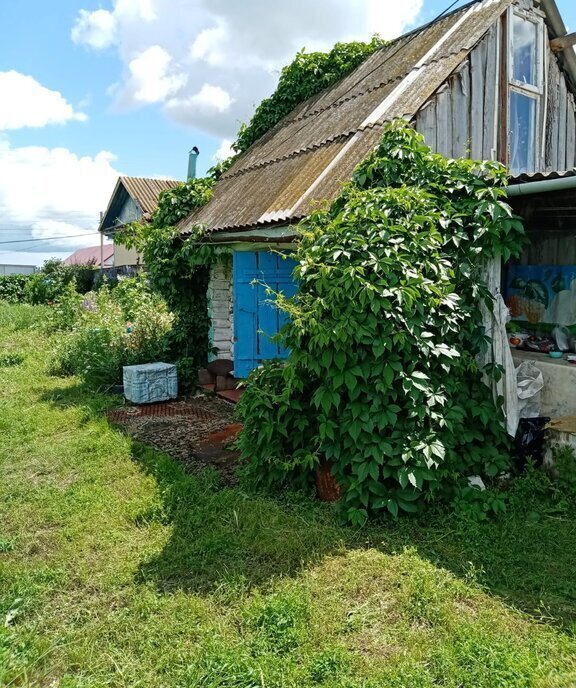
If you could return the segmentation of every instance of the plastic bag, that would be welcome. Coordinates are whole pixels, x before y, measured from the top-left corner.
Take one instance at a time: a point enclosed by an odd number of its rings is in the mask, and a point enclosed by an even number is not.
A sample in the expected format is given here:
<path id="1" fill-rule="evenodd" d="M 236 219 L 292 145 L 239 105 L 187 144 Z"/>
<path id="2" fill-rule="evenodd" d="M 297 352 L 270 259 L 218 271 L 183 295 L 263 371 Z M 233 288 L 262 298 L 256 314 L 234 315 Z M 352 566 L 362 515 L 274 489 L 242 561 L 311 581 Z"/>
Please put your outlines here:
<path id="1" fill-rule="evenodd" d="M 570 345 L 570 335 L 568 331 L 565 327 L 558 326 L 553 329 L 552 335 L 555 341 L 557 349 L 560 351 L 565 352 L 569 351 Z"/>
<path id="2" fill-rule="evenodd" d="M 543 375 L 533 361 L 525 361 L 519 365 L 516 371 L 519 414 L 519 418 L 531 418 L 540 416 L 541 396 L 541 391 L 544 385 Z"/>
<path id="3" fill-rule="evenodd" d="M 545 450 L 544 444 L 545 436 L 545 426 L 551 421 L 550 417 L 535 417 L 531 418 L 522 418 L 519 423 L 518 430 L 514 442 L 516 460 L 518 469 L 523 469 L 526 465 L 529 458 L 533 460 L 536 466 L 541 466 L 544 460 Z"/>

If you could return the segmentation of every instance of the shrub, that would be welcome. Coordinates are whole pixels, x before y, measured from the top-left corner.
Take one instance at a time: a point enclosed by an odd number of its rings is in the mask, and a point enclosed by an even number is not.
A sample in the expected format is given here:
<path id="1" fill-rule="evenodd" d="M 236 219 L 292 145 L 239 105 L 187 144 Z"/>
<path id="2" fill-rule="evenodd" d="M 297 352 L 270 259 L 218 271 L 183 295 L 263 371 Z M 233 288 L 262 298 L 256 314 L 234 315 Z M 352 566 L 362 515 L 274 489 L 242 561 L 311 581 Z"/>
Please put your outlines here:
<path id="1" fill-rule="evenodd" d="M 9 303 L 18 303 L 24 301 L 25 292 L 27 284 L 31 276 L 27 275 L 14 274 L 12 275 L 0 276 L 0 301 L 5 301 Z"/>
<path id="2" fill-rule="evenodd" d="M 161 360 L 166 354 L 173 317 L 162 300 L 148 289 L 144 276 L 119 280 L 118 286 L 113 289 L 105 285 L 99 292 L 91 292 L 82 297 L 69 288 L 55 308 L 51 320 L 51 329 L 60 331 L 60 340 L 53 351 L 51 369 L 53 373 L 66 375 L 77 374 L 88 386 L 100 388 L 122 382 L 122 366 Z"/>
<path id="3" fill-rule="evenodd" d="M 0 353 L 0 367 L 11 367 L 19 365 L 24 361 L 24 355 L 19 353 Z"/>
<path id="4" fill-rule="evenodd" d="M 394 123 L 387 129 L 376 152 L 356 169 L 353 180 L 329 209 L 314 214 L 302 224 L 296 256 L 299 293 L 295 299 L 277 298 L 277 303 L 292 316 L 282 335 L 291 352 L 286 366 L 270 365 L 252 375 L 239 407 L 245 425 L 239 444 L 256 480 L 275 483 L 309 477 L 313 466 L 325 457 L 332 465 L 332 471 L 343 488 L 343 505 L 350 520 L 361 524 L 370 513 L 418 513 L 431 498 L 453 498 L 456 487 L 472 474 L 493 477 L 509 466 L 508 445 L 501 409 L 481 376 L 499 371 L 480 370 L 477 357 L 486 347 L 480 301 L 491 307 L 493 300 L 482 275 L 488 261 L 501 255 L 506 259 L 520 251 L 524 236 L 521 224 L 504 202 L 505 169 L 496 163 L 446 159 L 429 151 L 418 134 L 405 123 Z"/>
<path id="5" fill-rule="evenodd" d="M 30 276 L 27 283 L 24 295 L 25 300 L 33 304 L 44 304 L 58 301 L 70 285 L 74 285 L 75 290 L 83 295 L 93 288 L 95 278 L 98 273 L 92 265 L 68 265 L 57 259 L 50 259 L 45 262 L 41 271 Z"/>

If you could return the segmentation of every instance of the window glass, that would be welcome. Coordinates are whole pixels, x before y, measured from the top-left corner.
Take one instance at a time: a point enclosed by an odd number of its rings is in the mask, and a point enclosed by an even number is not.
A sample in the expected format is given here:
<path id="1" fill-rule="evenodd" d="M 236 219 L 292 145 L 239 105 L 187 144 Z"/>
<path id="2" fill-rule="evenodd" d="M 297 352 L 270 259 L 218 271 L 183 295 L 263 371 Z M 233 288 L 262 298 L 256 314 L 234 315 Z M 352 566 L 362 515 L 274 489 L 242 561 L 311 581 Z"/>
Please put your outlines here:
<path id="1" fill-rule="evenodd" d="M 514 14 L 513 19 L 512 44 L 512 79 L 517 82 L 538 87 L 537 52 L 537 25 L 533 22 Z"/>
<path id="2" fill-rule="evenodd" d="M 515 91 L 510 92 L 510 170 L 513 175 L 535 171 L 535 141 L 536 99 Z"/>

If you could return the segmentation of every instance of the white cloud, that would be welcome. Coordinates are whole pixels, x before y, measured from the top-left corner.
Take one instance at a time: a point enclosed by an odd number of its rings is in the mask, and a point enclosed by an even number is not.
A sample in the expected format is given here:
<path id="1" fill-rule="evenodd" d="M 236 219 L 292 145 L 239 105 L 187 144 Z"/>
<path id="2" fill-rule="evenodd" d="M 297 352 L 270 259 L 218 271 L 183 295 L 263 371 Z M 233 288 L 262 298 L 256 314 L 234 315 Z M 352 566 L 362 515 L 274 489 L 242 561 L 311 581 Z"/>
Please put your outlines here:
<path id="1" fill-rule="evenodd" d="M 212 67 L 222 66 L 224 63 L 224 55 L 221 50 L 220 47 L 227 38 L 227 30 L 225 26 L 221 25 L 211 28 L 204 29 L 198 33 L 191 46 L 190 53 L 192 60 L 202 60 Z"/>
<path id="2" fill-rule="evenodd" d="M 235 154 L 235 152 L 232 148 L 233 141 L 230 139 L 223 139 L 219 147 L 215 153 L 213 157 L 214 162 L 217 163 L 225 160 Z"/>
<path id="3" fill-rule="evenodd" d="M 140 22 L 153 23 L 157 18 L 153 0 L 116 0 L 114 11 L 102 9 L 91 11 L 80 9 L 71 30 L 71 37 L 74 43 L 86 45 L 98 51 L 109 47 L 117 41 L 119 25 L 134 22 Z"/>
<path id="4" fill-rule="evenodd" d="M 395 37 L 415 24 L 423 5 L 423 0 L 406 0 L 396 3 L 386 0 L 295 0 L 288 3 L 273 3 L 268 0 L 247 0 L 240 2 L 225 0 L 114 0 L 108 17 L 79 14 L 73 31 L 76 41 L 94 47 L 95 39 L 78 28 L 81 24 L 101 25 L 108 25 L 108 38 L 99 40 L 108 46 L 113 41 L 123 64 L 123 73 L 112 92 L 119 105 L 126 107 L 158 103 L 170 118 L 222 138 L 235 138 L 240 122 L 249 120 L 256 105 L 274 89 L 280 69 L 305 45 L 308 50 L 329 49 L 336 41 L 369 40 L 375 31 L 387 38 Z"/>
<path id="5" fill-rule="evenodd" d="M 168 107 L 179 106 L 185 105 L 191 108 L 213 112 L 226 112 L 230 107 L 233 101 L 229 93 L 220 87 L 209 84 L 203 84 L 199 92 L 193 95 L 189 98 L 181 101 L 174 99 L 168 102 Z"/>
<path id="6" fill-rule="evenodd" d="M 154 22 L 158 17 L 156 9 L 156 0 L 116 0 L 115 5 L 115 12 L 118 16 L 133 18 L 149 23 Z"/>
<path id="7" fill-rule="evenodd" d="M 382 0 L 368 0 L 367 5 L 367 20 L 370 27 L 372 27 L 372 33 L 377 33 L 385 38 L 393 38 L 399 35 L 405 30 L 407 23 L 406 19 L 417 17 L 423 6 L 423 0 L 404 0 L 400 3 L 385 2 Z"/>
<path id="8" fill-rule="evenodd" d="M 78 44 L 85 44 L 97 50 L 111 46 L 114 42 L 116 37 L 116 20 L 112 12 L 100 9 L 93 12 L 89 12 L 85 10 L 80 10 L 73 27 L 71 33 L 72 40 Z"/>
<path id="9" fill-rule="evenodd" d="M 71 252 L 77 248 L 99 243 L 97 232 L 99 221 L 99 212 L 105 209 L 119 173 L 113 166 L 114 156 L 105 150 L 92 157 L 79 157 L 67 149 L 32 146 L 13 148 L 6 139 L 0 139 L 0 227 L 13 228 L 13 232 L 2 231 L 2 241 L 12 241 L 20 239 L 45 239 L 56 237 L 55 241 L 40 241 L 36 244 L 20 244 L 2 245 L 5 250 L 49 251 L 55 250 Z M 83 238 L 67 239 L 57 238 L 83 233 Z"/>
<path id="10" fill-rule="evenodd" d="M 170 74 L 171 56 L 161 46 L 155 45 L 150 47 L 133 59 L 129 64 L 134 99 L 141 103 L 153 103 L 163 101 L 170 95 L 178 91 L 186 84 L 187 76 L 183 74 Z"/>
<path id="11" fill-rule="evenodd" d="M 57 258 L 63 260 L 70 255 L 70 251 L 63 252 L 56 250 L 51 251 L 42 251 L 38 252 L 24 251 L 0 251 L 0 263 L 5 265 L 32 266 L 41 267 L 45 261 L 51 258 Z"/>
<path id="12" fill-rule="evenodd" d="M 76 111 L 58 91 L 51 90 L 43 86 L 32 77 L 12 70 L 0 73 L 0 130 L 13 130 L 28 127 L 43 127 L 49 124 L 60 124 L 70 121 L 84 121 L 88 118 L 84 113 Z"/>

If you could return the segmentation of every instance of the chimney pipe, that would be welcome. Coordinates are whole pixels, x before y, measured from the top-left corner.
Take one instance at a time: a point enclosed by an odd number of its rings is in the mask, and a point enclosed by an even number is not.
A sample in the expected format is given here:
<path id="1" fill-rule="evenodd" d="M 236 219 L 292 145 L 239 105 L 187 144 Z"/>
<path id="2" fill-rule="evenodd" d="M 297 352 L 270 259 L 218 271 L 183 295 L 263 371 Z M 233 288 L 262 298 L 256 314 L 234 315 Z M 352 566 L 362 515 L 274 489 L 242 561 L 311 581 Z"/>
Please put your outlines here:
<path id="1" fill-rule="evenodd" d="M 189 153 L 188 167 L 187 180 L 189 181 L 196 177 L 196 169 L 197 159 L 199 154 L 199 150 L 195 145 Z"/>

